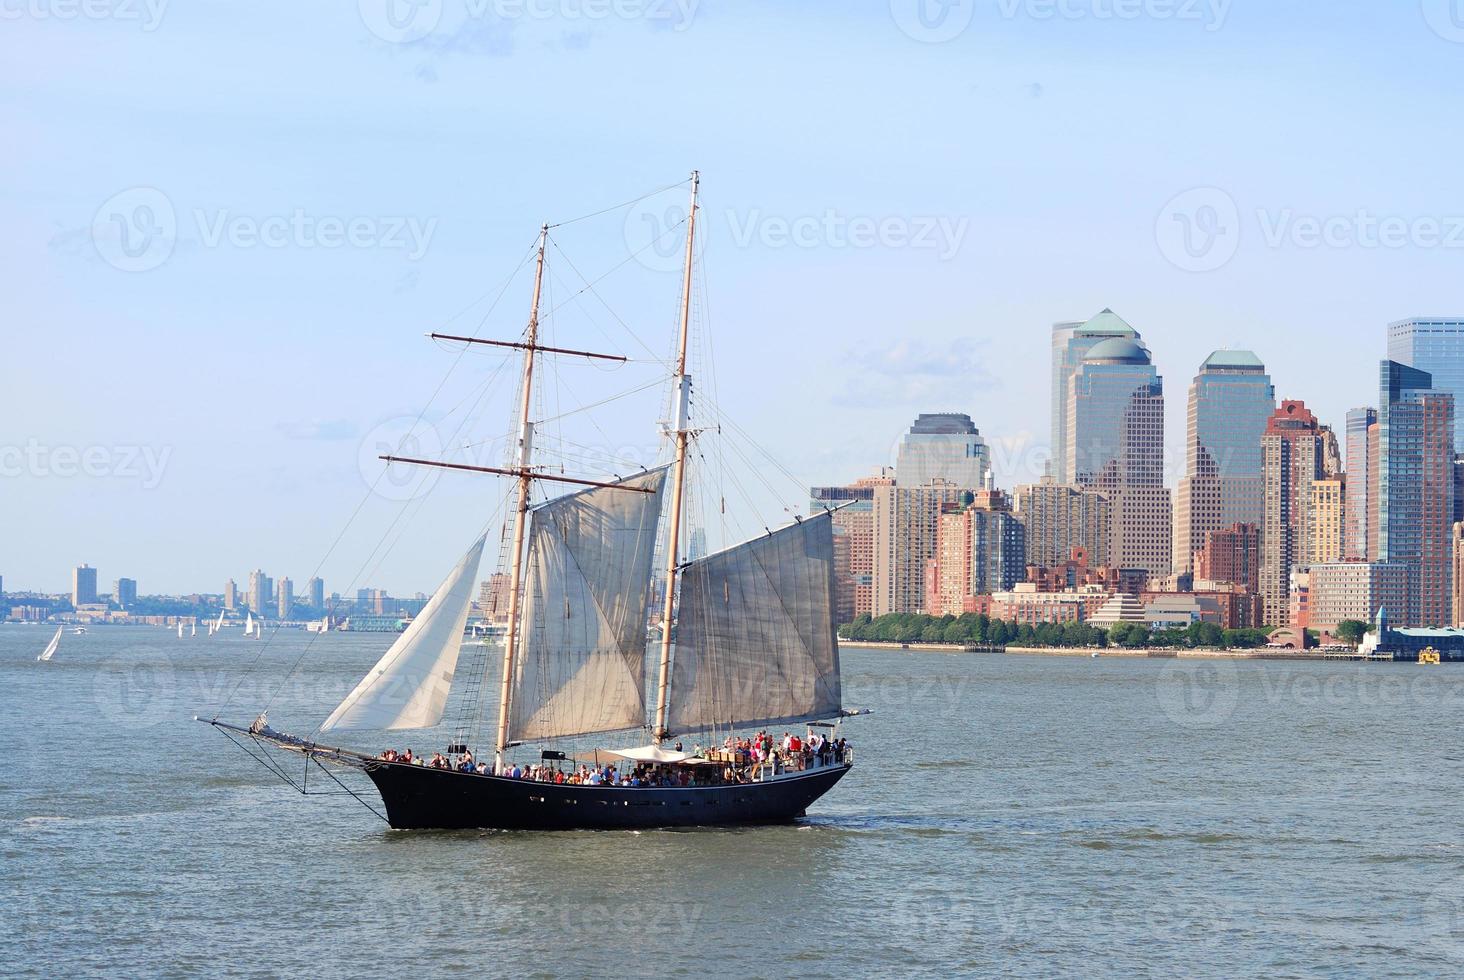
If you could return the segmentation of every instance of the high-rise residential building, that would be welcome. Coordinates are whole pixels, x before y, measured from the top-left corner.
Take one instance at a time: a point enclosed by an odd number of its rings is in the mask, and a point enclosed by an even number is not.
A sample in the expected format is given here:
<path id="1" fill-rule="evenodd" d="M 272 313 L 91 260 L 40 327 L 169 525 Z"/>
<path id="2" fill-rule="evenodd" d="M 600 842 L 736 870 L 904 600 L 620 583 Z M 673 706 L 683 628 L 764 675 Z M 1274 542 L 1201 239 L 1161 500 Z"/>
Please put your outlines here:
<path id="1" fill-rule="evenodd" d="M 277 598 L 277 610 L 280 620 L 290 619 L 294 605 L 293 582 L 289 577 L 284 577 L 279 580 L 276 590 Z"/>
<path id="2" fill-rule="evenodd" d="M 1406 563 L 1410 569 L 1410 599 L 1406 617 L 1389 612 L 1398 625 L 1436 627 L 1452 621 L 1452 536 L 1455 411 L 1453 394 L 1433 389 L 1430 373 L 1388 359 L 1381 363 L 1379 425 L 1379 553 L 1384 560 Z"/>
<path id="3" fill-rule="evenodd" d="M 1164 400 L 1162 379 L 1154 368 L 1148 351 L 1134 340 L 1113 337 L 1091 347 L 1070 380 L 1068 403 L 1067 467 L 1076 484 L 1094 487 L 1109 495 L 1111 505 L 1109 564 L 1122 568 L 1144 569 L 1153 577 L 1170 574 L 1172 510 L 1169 491 L 1164 485 Z"/>
<path id="4" fill-rule="evenodd" d="M 1464 317 L 1424 317 L 1407 319 L 1390 324 L 1387 331 L 1389 360 L 1428 373 L 1433 391 L 1451 394 L 1457 403 L 1464 398 Z M 1452 442 L 1454 449 L 1464 449 L 1464 419 L 1457 411 Z"/>
<path id="5" fill-rule="evenodd" d="M 1207 589 L 1226 584 L 1238 586 L 1249 592 L 1259 592 L 1260 581 L 1261 543 L 1260 526 L 1256 524 L 1237 524 L 1208 533 L 1205 547 L 1196 556 L 1193 576 L 1196 590 L 1203 584 Z"/>
<path id="6" fill-rule="evenodd" d="M 1375 623 L 1379 611 L 1401 609 L 1407 605 L 1409 574 L 1407 566 L 1402 563 L 1378 562 L 1344 562 L 1315 565 L 1311 568 L 1308 600 L 1310 627 L 1330 632 L 1343 620 L 1354 620 L 1366 623 Z"/>
<path id="7" fill-rule="evenodd" d="M 123 609 L 128 609 L 137 603 L 137 581 L 127 578 L 120 578 L 115 581 L 113 596 L 117 605 Z"/>
<path id="8" fill-rule="evenodd" d="M 1340 562 L 1345 556 L 1345 505 L 1347 480 L 1340 475 L 1312 481 L 1308 515 L 1308 534 L 1310 550 L 1307 563 L 1311 565 Z"/>
<path id="9" fill-rule="evenodd" d="M 1368 517 L 1370 504 L 1371 482 L 1368 474 L 1372 472 L 1370 449 L 1369 428 L 1377 422 L 1377 410 L 1369 407 L 1351 409 L 1346 415 L 1346 453 L 1347 493 L 1344 511 L 1344 558 L 1361 561 L 1368 560 L 1371 554 Z"/>
<path id="10" fill-rule="evenodd" d="M 238 608 L 238 590 L 237 585 L 233 579 L 227 580 L 224 592 L 224 608 L 231 611 Z"/>
<path id="11" fill-rule="evenodd" d="M 1326 439 L 1323 427 L 1301 401 L 1287 400 L 1272 415 L 1262 440 L 1264 483 L 1264 515 L 1261 533 L 1260 591 L 1265 619 L 1272 625 L 1283 625 L 1290 621 L 1290 591 L 1292 570 L 1307 567 L 1311 553 L 1309 512 L 1312 499 L 1312 483 L 1328 477 Z"/>
<path id="12" fill-rule="evenodd" d="M 1012 514 L 1010 498 L 999 490 L 963 494 L 961 502 L 942 505 L 937 533 L 935 598 L 927 603 L 933 615 L 960 615 L 964 610 L 967 597 L 1007 591 L 1026 578 L 1024 528 L 1020 520 Z"/>
<path id="13" fill-rule="evenodd" d="M 307 594 L 310 607 L 317 610 L 325 608 L 325 595 L 323 579 L 317 576 L 310 579 L 307 584 Z"/>
<path id="14" fill-rule="evenodd" d="M 954 413 L 921 414 L 900 442 L 895 468 L 895 478 L 901 487 L 913 488 L 943 483 L 972 490 L 985 488 L 990 467 L 989 449 L 969 415 Z"/>
<path id="15" fill-rule="evenodd" d="M 84 563 L 73 570 L 73 580 L 72 601 L 73 605 L 78 607 L 84 604 L 94 604 L 98 602 L 97 585 L 97 570 Z"/>
<path id="16" fill-rule="evenodd" d="M 1186 446 L 1186 473 L 1179 483 L 1175 501 L 1173 564 L 1175 573 L 1191 572 L 1194 555 L 1205 547 L 1208 533 L 1240 523 L 1260 525 L 1263 515 L 1261 439 L 1275 406 L 1275 390 L 1262 362 L 1253 352 L 1241 350 L 1218 350 L 1205 360 L 1189 389 Z"/>
<path id="17" fill-rule="evenodd" d="M 1069 467 L 1068 446 L 1068 407 L 1071 379 L 1093 346 L 1110 339 L 1126 339 L 1143 346 L 1143 342 L 1137 331 L 1109 309 L 1105 309 L 1088 321 L 1056 323 L 1052 329 L 1051 409 L 1051 457 L 1046 474 L 1059 486 L 1077 482 Z"/>
<path id="18" fill-rule="evenodd" d="M 1366 536 L 1367 548 L 1364 558 L 1369 562 L 1379 560 L 1381 551 L 1379 506 L 1381 481 L 1380 470 L 1380 425 L 1375 421 L 1369 425 L 1367 433 L 1367 465 Z"/>
<path id="19" fill-rule="evenodd" d="M 882 469 L 878 474 L 858 480 L 850 486 L 816 487 L 810 489 L 810 513 L 817 514 L 829 509 L 835 509 L 832 519 L 835 538 L 835 606 L 839 622 L 847 622 L 873 611 L 874 525 L 874 491 L 877 486 L 894 486 L 894 477 L 888 469 Z"/>
<path id="20" fill-rule="evenodd" d="M 268 576 L 261 570 L 257 569 L 250 573 L 248 591 L 246 601 L 250 610 L 254 612 L 262 612 L 266 609 L 270 590 Z"/>
<path id="21" fill-rule="evenodd" d="M 1056 484 L 1051 478 L 1045 478 L 1038 484 L 1018 487 L 1015 492 L 1018 514 L 1025 527 L 1026 565 L 1041 567 L 1058 567 L 1068 561 L 1076 550 L 1081 550 L 1093 566 L 1107 566 L 1111 531 L 1111 503 L 1105 493 L 1092 487 Z"/>
<path id="22" fill-rule="evenodd" d="M 479 597 L 477 602 L 480 612 L 489 622 L 501 624 L 508 621 L 508 575 L 501 572 L 495 572 L 486 580 L 481 583 Z"/>
<path id="23" fill-rule="evenodd" d="M 879 616 L 894 613 L 921 613 L 926 611 L 926 564 L 935 560 L 940 512 L 943 505 L 958 503 L 967 488 L 943 484 L 922 487 L 878 486 L 874 488 L 874 553 L 872 615 Z"/>

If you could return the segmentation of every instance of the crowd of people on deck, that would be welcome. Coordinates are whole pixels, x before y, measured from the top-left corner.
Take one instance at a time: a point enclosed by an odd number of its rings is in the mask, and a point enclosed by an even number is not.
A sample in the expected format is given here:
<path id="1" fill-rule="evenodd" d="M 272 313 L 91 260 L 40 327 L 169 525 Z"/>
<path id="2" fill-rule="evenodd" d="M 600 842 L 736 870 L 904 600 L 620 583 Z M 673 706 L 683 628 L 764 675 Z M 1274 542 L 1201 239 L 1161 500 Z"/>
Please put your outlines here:
<path id="1" fill-rule="evenodd" d="M 750 738 L 726 737 L 720 750 L 705 751 L 698 743 L 689 756 L 697 765 L 639 763 L 625 770 L 615 765 L 581 765 L 567 771 L 560 765 L 509 765 L 497 774 L 488 762 L 476 762 L 470 750 L 454 755 L 434 753 L 430 759 L 414 755 L 410 748 L 401 752 L 388 748 L 379 757 L 382 761 L 471 774 L 487 775 L 560 785 L 584 785 L 639 788 L 644 787 L 670 788 L 752 782 L 762 775 L 807 770 L 842 764 L 851 756 L 846 738 L 831 739 L 812 729 L 804 738 L 785 731 L 780 741 L 764 730 Z M 681 742 L 674 744 L 675 752 L 685 753 Z"/>

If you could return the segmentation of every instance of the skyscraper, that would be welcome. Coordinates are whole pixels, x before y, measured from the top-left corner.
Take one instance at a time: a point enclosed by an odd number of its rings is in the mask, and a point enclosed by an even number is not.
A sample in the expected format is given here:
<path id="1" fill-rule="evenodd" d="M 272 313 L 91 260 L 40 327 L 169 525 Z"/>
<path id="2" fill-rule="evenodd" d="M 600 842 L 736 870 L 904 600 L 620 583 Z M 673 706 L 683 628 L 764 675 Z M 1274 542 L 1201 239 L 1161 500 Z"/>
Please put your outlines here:
<path id="1" fill-rule="evenodd" d="M 1410 565 L 1410 598 L 1406 624 L 1401 615 L 1388 611 L 1400 625 L 1441 626 L 1452 621 L 1452 523 L 1454 482 L 1453 471 L 1455 420 L 1454 395 L 1433 389 L 1430 373 L 1387 359 L 1380 364 L 1378 544 L 1382 559 Z"/>
<path id="2" fill-rule="evenodd" d="M 874 487 L 894 485 L 894 479 L 886 469 L 879 474 L 858 480 L 853 485 L 838 487 L 815 487 L 810 489 L 810 513 L 815 514 L 837 507 L 832 519 L 835 537 L 836 613 L 840 623 L 847 622 L 873 611 L 874 521 Z"/>
<path id="3" fill-rule="evenodd" d="M 127 578 L 118 578 L 114 586 L 114 599 L 119 607 L 126 609 L 136 604 L 137 596 L 137 581 Z"/>
<path id="4" fill-rule="evenodd" d="M 1387 331 L 1388 343 L 1387 355 L 1390 360 L 1428 373 L 1432 380 L 1432 390 L 1451 394 L 1457 403 L 1464 398 L 1464 318 L 1446 317 L 1409 318 L 1390 324 Z M 1457 449 L 1464 449 L 1464 418 L 1456 412 L 1452 445 Z"/>
<path id="5" fill-rule="evenodd" d="M 317 576 L 310 579 L 307 584 L 308 602 L 311 608 L 317 610 L 325 608 L 325 595 L 323 579 Z"/>
<path id="6" fill-rule="evenodd" d="M 1343 476 L 1332 476 L 1312 481 L 1308 517 L 1308 535 L 1310 552 L 1307 558 L 1307 565 L 1329 564 L 1342 561 L 1344 551 L 1345 500 L 1347 481 Z"/>
<path id="7" fill-rule="evenodd" d="M 1063 566 L 1076 550 L 1080 550 L 1094 567 L 1107 566 L 1111 532 L 1112 509 L 1108 496 L 1096 488 L 1056 484 L 1051 478 L 1045 478 L 1038 484 L 1018 487 L 1015 492 L 1019 517 L 1025 526 L 1026 564 L 1043 568 Z"/>
<path id="8" fill-rule="evenodd" d="M 943 484 L 923 487 L 880 486 L 874 487 L 874 554 L 872 616 L 894 613 L 920 613 L 926 610 L 926 564 L 935 558 L 941 505 L 959 502 L 966 488 Z"/>
<path id="9" fill-rule="evenodd" d="M 248 607 L 255 612 L 262 612 L 266 609 L 266 605 L 270 591 L 268 578 L 262 570 L 257 569 L 250 573 L 247 600 Z"/>
<path id="10" fill-rule="evenodd" d="M 93 604 L 98 601 L 97 588 L 97 570 L 84 563 L 74 569 L 73 576 L 72 602 L 74 606 L 80 606 L 84 604 Z"/>
<path id="11" fill-rule="evenodd" d="M 1309 533 L 1313 482 L 1328 477 L 1326 439 L 1323 427 L 1301 401 L 1287 400 L 1272 414 L 1262 439 L 1264 483 L 1264 516 L 1261 532 L 1260 590 L 1266 623 L 1283 626 L 1290 621 L 1289 598 L 1292 570 L 1309 564 L 1311 549 Z"/>
<path id="12" fill-rule="evenodd" d="M 236 583 L 231 579 L 227 580 L 224 592 L 224 608 L 232 611 L 238 607 L 238 591 Z"/>
<path id="13" fill-rule="evenodd" d="M 1092 347 L 1071 379 L 1068 400 L 1067 472 L 1076 484 L 1098 488 L 1109 496 L 1112 507 L 1109 564 L 1122 568 L 1143 569 L 1154 575 L 1170 574 L 1172 511 L 1169 492 L 1163 483 L 1164 423 L 1163 384 L 1146 349 L 1132 339 L 1111 338 Z"/>
<path id="14" fill-rule="evenodd" d="M 973 490 L 985 487 L 990 464 L 989 449 L 969 416 L 955 413 L 920 414 L 900 443 L 895 469 L 895 478 L 901 487 L 913 488 L 942 483 Z"/>
<path id="15" fill-rule="evenodd" d="M 1066 322 L 1054 324 L 1052 332 L 1051 407 L 1051 459 L 1048 466 L 1048 474 L 1057 485 L 1071 484 L 1076 481 L 1068 467 L 1068 405 L 1071 377 L 1078 370 L 1087 354 L 1094 346 L 1108 339 L 1118 338 L 1131 340 L 1143 346 L 1139 333 L 1110 309 L 1105 309 L 1086 322 Z"/>
<path id="16" fill-rule="evenodd" d="M 277 588 L 277 597 L 278 615 L 281 620 L 290 618 L 294 603 L 293 584 L 291 578 L 284 577 L 279 580 Z"/>
<path id="17" fill-rule="evenodd" d="M 937 539 L 936 596 L 927 600 L 928 611 L 937 615 L 961 615 L 966 597 L 1007 591 L 1025 578 L 1026 562 L 1023 524 L 1011 512 L 1010 499 L 1000 491 L 984 491 L 979 493 L 963 493 L 961 502 L 943 505 L 939 519 Z"/>
<path id="18" fill-rule="evenodd" d="M 1276 403 L 1274 389 L 1262 361 L 1252 352 L 1240 350 L 1218 350 L 1205 360 L 1189 389 L 1186 446 L 1186 475 L 1180 480 L 1176 496 L 1173 559 L 1175 573 L 1192 572 L 1194 554 L 1206 546 L 1208 533 L 1240 523 L 1260 525 L 1263 515 L 1261 440 Z"/>
<path id="19" fill-rule="evenodd" d="M 1346 501 L 1344 512 L 1344 558 L 1366 562 L 1372 554 L 1369 538 L 1369 511 L 1371 496 L 1369 427 L 1377 421 L 1377 410 L 1369 407 L 1351 409 L 1346 415 L 1346 472 L 1348 477 Z"/>
<path id="20" fill-rule="evenodd" d="M 1260 530 L 1257 524 L 1242 523 L 1208 533 L 1205 547 L 1195 555 L 1194 581 L 1196 590 L 1207 589 L 1226 584 L 1238 586 L 1249 592 L 1259 591 L 1260 545 Z"/>

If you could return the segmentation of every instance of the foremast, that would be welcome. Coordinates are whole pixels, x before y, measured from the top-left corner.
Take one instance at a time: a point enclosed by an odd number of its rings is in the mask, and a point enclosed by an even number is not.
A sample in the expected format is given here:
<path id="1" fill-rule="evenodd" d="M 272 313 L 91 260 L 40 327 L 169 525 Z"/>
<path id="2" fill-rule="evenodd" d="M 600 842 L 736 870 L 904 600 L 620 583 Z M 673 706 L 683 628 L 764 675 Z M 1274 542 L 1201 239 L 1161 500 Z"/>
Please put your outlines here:
<path id="1" fill-rule="evenodd" d="M 512 542 L 508 619 L 500 691 L 500 710 L 495 742 L 495 772 L 500 771 L 508 739 L 511 687 L 520 632 L 519 615 L 522 597 L 523 547 L 533 477 L 531 469 L 534 425 L 530 416 L 532 389 L 546 248 L 549 227 L 546 222 L 541 228 L 537 250 L 536 267 L 530 315 L 524 344 L 518 443 L 517 448 L 517 499 Z"/>
<path id="2" fill-rule="evenodd" d="M 658 744 L 668 737 L 666 724 L 668 712 L 672 638 L 679 559 L 679 537 L 682 520 L 687 454 L 691 436 L 690 421 L 691 378 L 687 372 L 687 363 L 693 279 L 694 248 L 700 172 L 693 171 L 691 178 L 691 200 L 688 215 L 681 315 L 674 377 L 674 414 L 668 434 L 675 440 L 675 456 L 672 475 L 673 485 L 666 551 L 665 594 L 661 622 L 661 652 L 659 661 L 656 714 L 653 735 Z"/>

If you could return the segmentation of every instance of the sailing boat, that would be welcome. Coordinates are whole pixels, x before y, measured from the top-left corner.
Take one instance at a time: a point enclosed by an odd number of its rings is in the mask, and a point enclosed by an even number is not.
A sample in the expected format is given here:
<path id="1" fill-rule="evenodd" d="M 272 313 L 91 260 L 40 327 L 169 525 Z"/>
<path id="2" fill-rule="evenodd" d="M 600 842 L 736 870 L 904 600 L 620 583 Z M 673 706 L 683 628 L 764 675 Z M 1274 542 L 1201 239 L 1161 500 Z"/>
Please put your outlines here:
<path id="1" fill-rule="evenodd" d="M 455 673 L 486 535 L 477 537 L 408 628 L 308 739 L 275 731 L 262 713 L 248 728 L 204 718 L 215 727 L 326 765 L 362 769 L 376 786 L 391 827 L 540 829 L 661 827 L 783 822 L 798 818 L 852 768 L 852 752 L 817 733 L 818 753 L 757 753 L 685 751 L 671 739 L 687 739 L 805 724 L 835 733 L 844 711 L 833 609 L 833 518 L 828 511 L 716 553 L 683 562 L 680 548 L 688 457 L 694 437 L 687 358 L 699 177 L 693 173 L 673 392 L 675 417 L 665 428 L 674 448 L 672 463 L 606 483 L 552 474 L 533 465 L 535 361 L 553 354 L 619 360 L 624 358 L 544 346 L 537 330 L 549 225 L 540 230 L 531 314 L 522 344 L 432 334 L 439 338 L 522 350 L 518 436 L 513 468 L 495 469 L 383 455 L 384 460 L 511 476 L 516 481 L 498 719 L 491 764 L 476 764 L 464 733 L 433 766 L 322 744 L 314 739 L 335 732 L 433 729 L 442 722 Z M 517 748 L 638 730 L 651 737 L 649 744 L 574 755 L 546 747 L 529 758 L 560 778 L 531 779 L 508 757 Z M 659 633 L 654 709 L 648 713 L 648 636 L 658 527 L 667 511 L 660 623 L 676 625 Z M 536 481 L 577 485 L 574 491 L 531 507 L 531 489 Z M 562 779 L 564 764 L 594 760 L 597 768 L 587 781 Z M 603 778 L 599 763 L 613 763 L 623 778 Z"/>
<path id="2" fill-rule="evenodd" d="M 197 624 L 196 620 L 191 624 L 190 633 L 190 637 L 196 637 L 197 633 Z"/>
<path id="3" fill-rule="evenodd" d="M 177 625 L 176 633 L 178 638 L 184 638 L 184 624 L 180 621 Z"/>
<path id="4" fill-rule="evenodd" d="M 221 610 L 216 622 L 212 626 L 210 630 L 210 635 L 213 635 L 217 633 L 222 629 L 225 615 L 225 610 Z"/>
<path id="5" fill-rule="evenodd" d="M 254 635 L 255 625 L 251 612 L 247 614 L 244 635 L 246 637 Z"/>
<path id="6" fill-rule="evenodd" d="M 38 657 L 37 660 L 41 662 L 50 661 L 58 650 L 64 628 L 59 626 L 49 643 Z"/>

